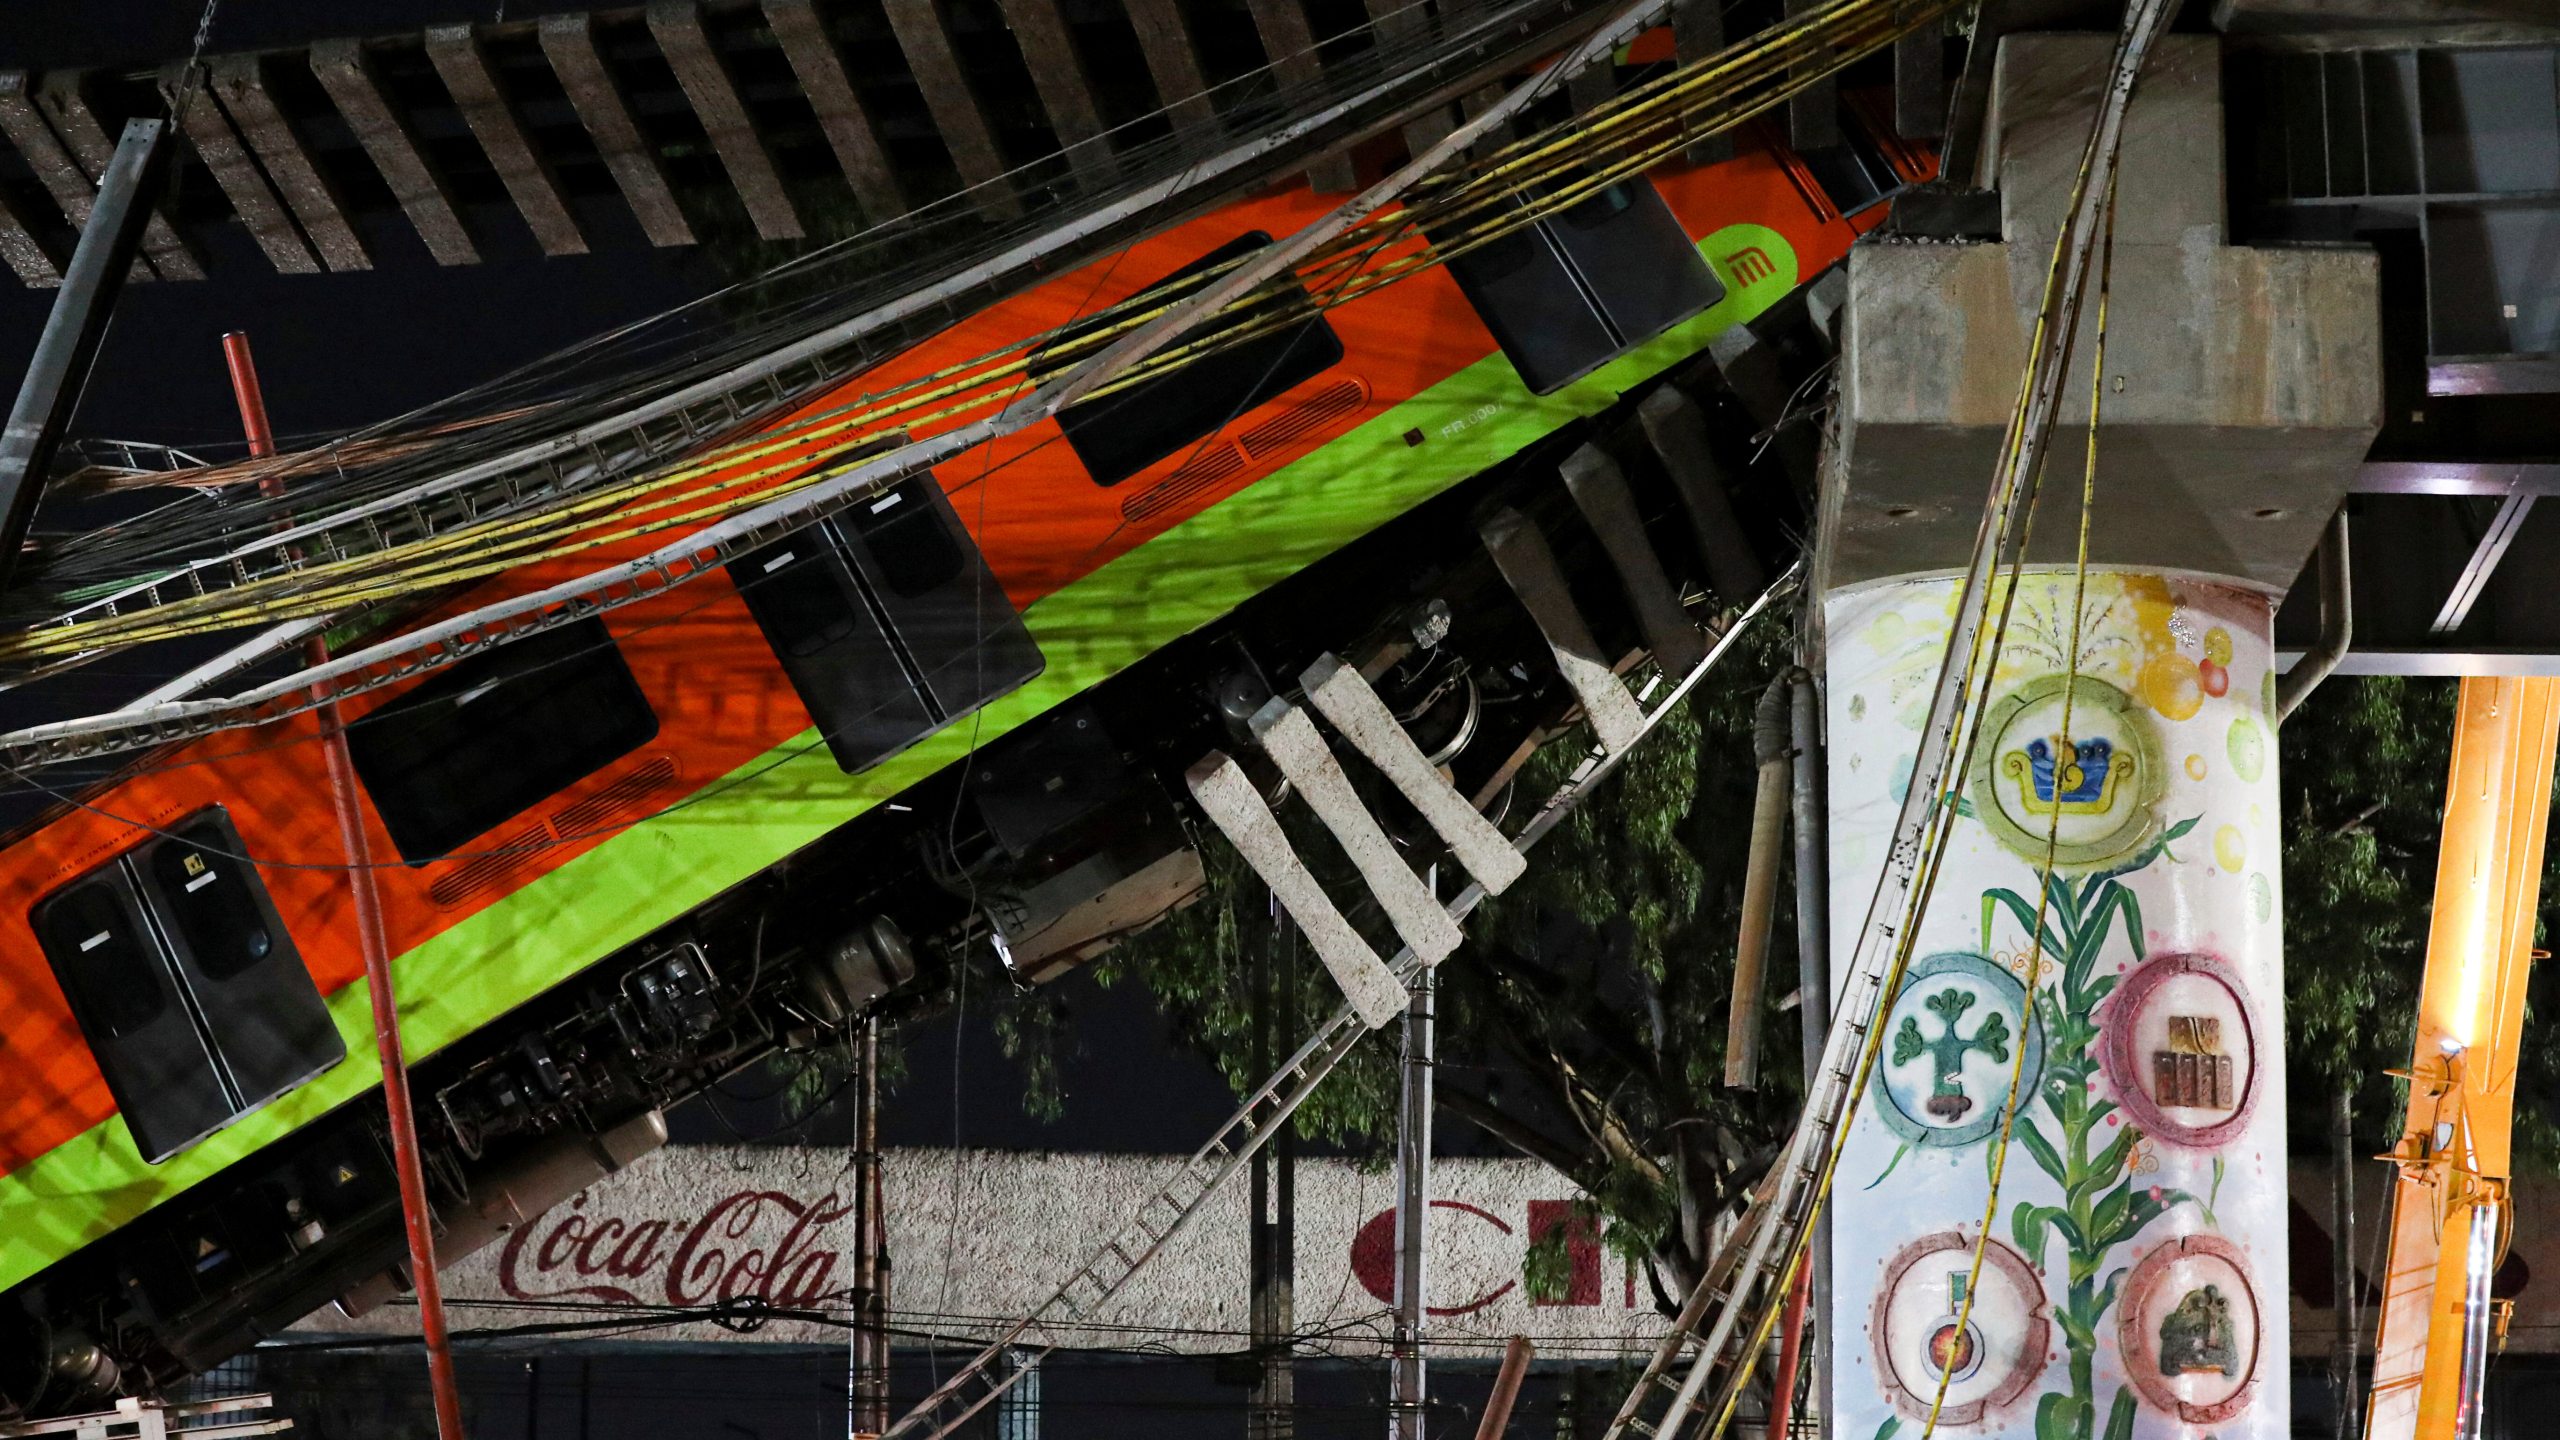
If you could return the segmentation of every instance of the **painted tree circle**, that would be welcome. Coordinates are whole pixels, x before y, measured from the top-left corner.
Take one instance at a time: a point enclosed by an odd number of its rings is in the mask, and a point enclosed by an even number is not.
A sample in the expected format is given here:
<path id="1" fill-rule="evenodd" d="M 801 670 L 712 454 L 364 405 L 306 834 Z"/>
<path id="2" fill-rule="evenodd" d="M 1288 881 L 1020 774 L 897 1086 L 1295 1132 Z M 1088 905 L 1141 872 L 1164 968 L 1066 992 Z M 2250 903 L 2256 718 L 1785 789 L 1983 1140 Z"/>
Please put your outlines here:
<path id="1" fill-rule="evenodd" d="M 1970 796 L 1976 816 L 2006 848 L 2041 864 L 2051 838 L 2056 864 L 2091 867 L 2129 855 L 2158 831 L 2158 807 L 2169 779 L 2161 745 L 2150 721 L 2126 693 L 2101 679 L 2056 674 L 2027 681 L 1991 707 L 1972 767 Z M 2070 714 L 2064 736 L 2066 692 Z"/>
<path id="2" fill-rule="evenodd" d="M 2022 1100 L 2033 1099 L 2043 1071 L 2044 1038 L 2040 1027 L 2027 1018 L 2025 986 L 2009 970 L 1974 952 L 1944 952 L 1912 962 L 1886 1019 L 1885 1045 L 1873 1073 L 1882 1119 L 1903 1140 L 1922 1146 L 1954 1148 L 1979 1143 L 1997 1130 L 2014 1074 L 2019 1076 L 2017 1093 Z M 2024 1046 L 2023 1072 L 2018 1071 L 2020 1046 Z"/>
<path id="3" fill-rule="evenodd" d="M 2138 1127 L 2162 1142 L 2188 1148 L 2214 1149 L 2240 1133 L 2260 1095 L 2260 1033 L 2245 985 L 2233 968 L 2211 955 L 2155 955 L 2132 972 L 2110 998 L 2101 1017 L 2101 1063 L 2115 1097 Z"/>
<path id="4" fill-rule="evenodd" d="M 1947 1395 L 1938 1417 L 1940 1425 L 1968 1426 L 2017 1400 L 2032 1386 L 2049 1361 L 2050 1323 L 2047 1298 L 2039 1278 L 2021 1255 L 1996 1239 L 1985 1246 L 1978 1284 L 1967 1291 L 1974 1241 L 1965 1231 L 1952 1230 L 1920 1237 L 1901 1248 L 1886 1263 L 1870 1307 L 1870 1346 L 1876 1370 L 1895 1409 L 1911 1418 L 1926 1420 L 1944 1375 Z"/>
<path id="5" fill-rule="evenodd" d="M 2148 1251 L 2129 1273 L 2118 1315 L 2119 1354 L 2135 1387 L 2152 1407 L 2190 1425 L 2217 1424 L 2245 1410 L 2255 1397 L 2263 1318 L 2245 1254 L 2223 1237 L 2198 1234 L 2167 1242 Z"/>

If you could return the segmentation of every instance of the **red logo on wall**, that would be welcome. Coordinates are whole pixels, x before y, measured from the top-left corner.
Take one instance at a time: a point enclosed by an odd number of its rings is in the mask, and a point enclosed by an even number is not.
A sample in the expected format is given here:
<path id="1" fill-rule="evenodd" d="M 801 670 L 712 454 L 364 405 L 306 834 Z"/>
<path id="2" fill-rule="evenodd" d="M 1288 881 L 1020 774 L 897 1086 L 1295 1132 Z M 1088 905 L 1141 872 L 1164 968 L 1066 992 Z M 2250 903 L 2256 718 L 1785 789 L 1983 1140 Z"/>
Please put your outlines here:
<path id="1" fill-rule="evenodd" d="M 841 1252 L 821 1246 L 828 1226 L 852 1214 L 852 1203 L 832 1193 L 807 1203 L 777 1191 L 743 1190 L 719 1200 L 693 1221 L 594 1219 L 585 1213 L 585 1194 L 512 1234 L 499 1256 L 498 1281 L 506 1296 L 524 1301 L 586 1296 L 625 1304 L 662 1303 L 642 1296 L 641 1289 L 653 1289 L 666 1305 L 695 1306 L 753 1297 L 778 1308 L 800 1308 L 828 1293 Z"/>

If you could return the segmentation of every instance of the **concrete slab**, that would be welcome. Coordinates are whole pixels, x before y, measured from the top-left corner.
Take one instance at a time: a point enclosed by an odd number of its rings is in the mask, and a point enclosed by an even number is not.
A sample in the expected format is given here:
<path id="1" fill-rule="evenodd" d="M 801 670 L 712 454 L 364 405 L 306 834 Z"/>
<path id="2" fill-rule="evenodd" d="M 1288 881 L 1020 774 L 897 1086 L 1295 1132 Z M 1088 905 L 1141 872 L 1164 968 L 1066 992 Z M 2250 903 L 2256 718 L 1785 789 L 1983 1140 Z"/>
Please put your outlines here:
<path id="1" fill-rule="evenodd" d="M 330 271 L 370 270 L 370 256 L 346 218 L 340 200 L 268 92 L 260 58 L 255 55 L 216 56 L 209 64 L 210 84 L 305 234 Z"/>
<path id="2" fill-rule="evenodd" d="M 1407 992 L 1387 966 L 1351 926 L 1295 852 L 1270 809 L 1238 764 L 1223 753 L 1213 752 L 1189 770 L 1186 779 L 1195 799 L 1277 898 L 1368 1027 L 1375 1030 L 1402 1015 Z"/>
<path id="3" fill-rule="evenodd" d="M 497 81 L 470 25 L 431 26 L 424 34 L 427 55 L 546 256 L 587 253 L 587 245 L 548 171 L 535 152 Z"/>
<path id="4" fill-rule="evenodd" d="M 806 232 L 724 64 L 713 48 L 694 0 L 656 0 L 646 10 L 646 22 L 761 237 L 769 240 L 802 239 Z"/>
<path id="5" fill-rule="evenodd" d="M 539 43 L 573 107 L 647 238 L 656 246 L 691 245 L 696 239 L 670 188 L 656 151 L 643 135 L 593 40 L 591 15 L 581 12 L 542 17 L 538 29 Z"/>
<path id="6" fill-rule="evenodd" d="M 1287 701 L 1274 699 L 1251 719 L 1251 730 L 1284 775 L 1335 838 L 1368 885 L 1404 943 L 1427 965 L 1436 965 L 1463 942 L 1463 933 L 1421 877 L 1416 874 L 1363 802 L 1307 714 Z"/>
<path id="7" fill-rule="evenodd" d="M 55 288 L 61 284 L 61 272 L 36 239 L 25 217 L 18 213 L 15 202 L 0 194 L 0 263 L 6 263 L 24 285 L 33 288 Z"/>
<path id="8" fill-rule="evenodd" d="M 83 94 L 79 72 L 55 72 L 40 77 L 36 92 L 37 104 L 92 183 L 103 174 L 113 154 L 114 144 Z M 171 225 L 163 206 L 156 206 L 146 225 L 143 246 L 146 259 L 162 279 L 199 280 L 206 277 L 201 263 Z"/>
<path id="9" fill-rule="evenodd" d="M 868 224 L 877 224 L 906 213 L 910 207 L 871 120 L 849 80 L 841 58 L 811 0 L 764 0 L 763 11 L 824 131 Z"/>
<path id="10" fill-rule="evenodd" d="M 999 0 L 1000 8 L 1021 49 L 1043 109 L 1075 174 L 1089 183 L 1106 182 L 1117 169 L 1103 140 L 1104 129 L 1091 85 L 1058 0 Z"/>
<path id="11" fill-rule="evenodd" d="M 1490 894 L 1500 894 L 1525 871 L 1525 860 L 1507 838 L 1455 789 L 1448 777 L 1433 765 L 1356 668 L 1329 653 L 1321 656 L 1299 676 L 1307 699 L 1422 815 L 1465 869 Z"/>
<path id="12" fill-rule="evenodd" d="M 1613 754 L 1629 748 L 1643 731 L 1643 714 L 1605 658 L 1573 598 L 1546 539 L 1531 520 L 1506 507 L 1492 514 L 1480 529 L 1481 538 L 1508 586 L 1527 608 L 1549 646 L 1565 682 L 1574 693 L 1603 748 Z"/>
<path id="13" fill-rule="evenodd" d="M 995 140 L 991 120 L 961 69 L 944 19 L 935 0 L 884 0 L 884 9 L 897 41 L 964 185 L 977 191 L 977 207 L 997 219 L 1020 215 L 1022 205 L 1002 181 L 1007 168 Z"/>
<path id="14" fill-rule="evenodd" d="M 358 40 L 347 38 L 318 41 L 309 50 L 309 62 L 314 74 L 391 189 L 394 196 L 438 265 L 476 264 L 480 258 L 455 208 L 446 186 L 402 115 L 392 106 Z"/>
<path id="15" fill-rule="evenodd" d="M 1215 124 L 1215 110 L 1208 97 L 1204 66 L 1177 0 L 1126 0 L 1126 9 L 1162 105 L 1171 110 L 1177 127 L 1205 126 Z"/>
<path id="16" fill-rule="evenodd" d="M 1691 398 L 1671 384 L 1660 385 L 1638 407 L 1638 421 L 1679 494 L 1708 572 L 1708 581 L 1726 605 L 1741 605 L 1758 595 L 1766 581 L 1765 568 L 1743 534 L 1731 501 L 1727 478 L 1712 449 L 1705 415 Z"/>
<path id="17" fill-rule="evenodd" d="M 23 70 L 0 71 L 0 134 L 4 134 L 75 230 L 86 230 L 94 201 L 94 187 L 36 107 L 32 97 L 30 76 Z M 151 279 L 147 265 L 136 263 L 133 278 Z"/>
<path id="18" fill-rule="evenodd" d="M 1303 0 L 1247 0 L 1263 50 L 1285 86 L 1312 86 L 1321 78 L 1321 63 L 1310 19 Z M 1312 188 L 1319 193 L 1348 193 L 1357 188 L 1355 175 L 1347 155 L 1337 154 L 1322 158 L 1307 171 Z"/>
<path id="19" fill-rule="evenodd" d="M 156 82 L 178 118 L 178 126 L 232 204 L 233 209 L 273 265 L 282 273 L 317 274 L 322 266 L 216 98 L 205 90 L 186 93 L 184 64 L 173 64 L 160 71 Z"/>
<path id="20" fill-rule="evenodd" d="M 1560 467 L 1569 494 L 1601 542 L 1656 660 L 1673 675 L 1684 675 L 1706 658 L 1706 641 L 1688 615 L 1644 529 L 1632 495 L 1615 460 L 1588 443 L 1568 455 Z"/>

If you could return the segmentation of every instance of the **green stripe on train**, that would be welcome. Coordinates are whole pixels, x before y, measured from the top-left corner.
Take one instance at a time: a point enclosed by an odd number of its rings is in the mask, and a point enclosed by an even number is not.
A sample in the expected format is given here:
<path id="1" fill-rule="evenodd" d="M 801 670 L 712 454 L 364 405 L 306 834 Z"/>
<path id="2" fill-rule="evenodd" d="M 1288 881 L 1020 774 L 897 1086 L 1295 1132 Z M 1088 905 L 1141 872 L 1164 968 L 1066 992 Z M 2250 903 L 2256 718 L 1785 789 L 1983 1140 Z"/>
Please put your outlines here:
<path id="1" fill-rule="evenodd" d="M 1730 291 L 1717 306 L 1548 397 L 1529 396 L 1504 358 L 1490 356 L 1035 604 L 1025 616 L 1048 664 L 1027 686 L 858 777 L 841 773 L 812 729 L 732 772 L 661 817 L 631 828 L 397 958 L 396 978 L 404 1037 L 413 1060 L 461 1038 L 565 978 L 563 958 L 601 956 L 631 943 L 1028 720 L 1090 687 L 1575 418 L 1592 414 L 1784 296 L 1795 285 L 1796 255 L 1778 232 L 1748 223 L 1721 228 L 1700 245 L 1714 264 L 1720 252 L 1755 245 L 1777 264 L 1747 286 L 1716 264 Z M 0 1180 L 0 1290 L 12 1286 L 196 1183 L 379 1084 L 364 987 L 348 984 L 328 1001 L 349 1055 L 336 1069 L 159 1167 L 146 1166 L 116 1118 L 92 1128 Z M 988 504 L 1003 504 L 1000 476 L 992 481 Z M 1417 428 L 1428 438 L 1417 448 L 1403 438 Z"/>

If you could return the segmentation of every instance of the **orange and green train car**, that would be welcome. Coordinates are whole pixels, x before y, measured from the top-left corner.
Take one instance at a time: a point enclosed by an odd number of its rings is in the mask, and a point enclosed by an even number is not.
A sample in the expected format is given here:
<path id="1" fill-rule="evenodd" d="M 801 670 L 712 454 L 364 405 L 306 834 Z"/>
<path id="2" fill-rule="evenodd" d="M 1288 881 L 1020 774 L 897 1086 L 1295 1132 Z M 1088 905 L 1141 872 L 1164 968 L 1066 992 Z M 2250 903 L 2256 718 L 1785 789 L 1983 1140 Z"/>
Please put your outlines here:
<path id="1" fill-rule="evenodd" d="M 1409 576 L 1306 587 L 1350 546 L 1639 390 L 1842 257 L 1861 227 L 1783 147 L 1747 138 L 1732 160 L 1666 166 L 1487 249 L 975 452 L 692 584 L 460 664 L 356 705 L 349 736 L 377 856 L 401 1011 L 448 1257 L 646 1146 L 661 1107 L 780 1047 L 818 1043 L 856 1013 L 990 941 L 1020 979 L 1045 979 L 1198 887 L 1169 785 L 1200 748 L 1172 733 L 1253 699 L 1257 678 L 1106 698 L 1293 577 L 1311 601 L 1266 627 L 1388 611 L 1428 589 Z M 204 1368 L 330 1301 L 385 1293 L 402 1258 L 354 920 L 311 715 L 158 753 L 0 853 L 0 1408 L 52 1410 Z M 1296 183 L 1239 200 L 1015 295 L 791 412 L 802 416 L 1061 325 L 1196 264 L 1301 228 L 1335 203 Z M 1877 136 L 1877 187 L 1920 178 L 1913 155 Z M 594 564 L 584 557 L 507 582 L 542 586 Z"/>

